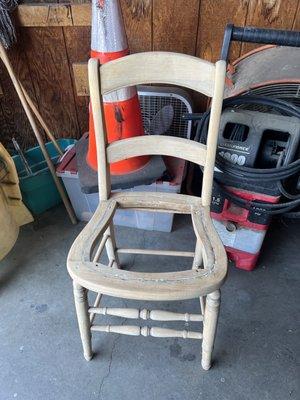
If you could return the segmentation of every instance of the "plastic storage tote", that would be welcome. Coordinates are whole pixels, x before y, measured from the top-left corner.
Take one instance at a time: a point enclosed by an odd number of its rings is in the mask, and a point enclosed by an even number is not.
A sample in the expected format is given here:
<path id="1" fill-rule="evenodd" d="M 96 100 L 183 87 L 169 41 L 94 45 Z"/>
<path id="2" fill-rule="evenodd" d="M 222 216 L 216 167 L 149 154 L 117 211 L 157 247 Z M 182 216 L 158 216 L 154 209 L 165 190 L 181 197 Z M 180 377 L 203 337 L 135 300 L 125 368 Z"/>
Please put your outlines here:
<path id="1" fill-rule="evenodd" d="M 88 194 L 82 193 L 77 170 L 75 148 L 68 151 L 63 160 L 57 168 L 57 175 L 62 178 L 65 187 L 77 217 L 80 221 L 89 221 L 98 206 L 99 201 L 99 197 L 98 193 Z M 174 214 L 168 213 L 163 213 L 140 211 L 128 210 L 117 210 L 114 219 L 114 223 L 118 225 L 148 230 L 157 231 L 170 232 L 172 229 Z M 129 191 L 179 193 L 181 189 L 185 166 L 184 160 L 174 159 L 167 157 L 165 161 L 173 177 L 172 182 L 156 182 L 150 185 L 142 185 L 127 190 Z"/>
<path id="2" fill-rule="evenodd" d="M 61 202 L 61 198 L 56 187 L 50 171 L 44 158 L 39 145 L 24 152 L 26 158 L 33 173 L 32 175 L 28 175 L 25 169 L 21 159 L 18 155 L 12 156 L 18 173 L 20 188 L 22 193 L 23 201 L 33 214 L 39 214 L 53 207 Z M 45 144 L 49 155 L 55 165 L 60 157 L 51 141 Z M 63 151 L 69 146 L 72 145 L 77 141 L 74 139 L 58 139 L 58 142 Z"/>

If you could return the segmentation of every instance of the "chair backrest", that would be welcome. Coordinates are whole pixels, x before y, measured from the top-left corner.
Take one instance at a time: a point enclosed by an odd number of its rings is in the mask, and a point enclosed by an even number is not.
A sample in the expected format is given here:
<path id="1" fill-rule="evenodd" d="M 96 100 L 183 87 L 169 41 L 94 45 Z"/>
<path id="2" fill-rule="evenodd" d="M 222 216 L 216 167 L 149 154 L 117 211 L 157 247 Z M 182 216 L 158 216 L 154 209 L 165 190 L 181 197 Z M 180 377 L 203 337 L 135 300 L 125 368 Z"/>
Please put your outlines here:
<path id="1" fill-rule="evenodd" d="M 148 52 L 126 56 L 100 66 L 98 59 L 90 59 L 88 67 L 90 92 L 97 149 L 99 194 L 101 200 L 105 200 L 109 198 L 111 190 L 109 168 L 109 163 L 120 161 L 134 156 L 159 154 L 177 157 L 193 162 L 204 167 L 202 190 L 202 202 L 203 206 L 209 206 L 211 201 L 213 175 L 219 127 L 223 98 L 226 69 L 226 62 L 221 60 L 215 64 L 190 56 L 176 53 L 164 52 Z M 107 145 L 107 139 L 103 108 L 102 96 L 116 90 L 143 83 L 147 84 L 154 83 L 171 84 L 192 89 L 207 96 L 212 97 L 211 110 L 207 141 L 206 146 L 187 139 L 156 135 L 148 135 L 121 140 Z"/>

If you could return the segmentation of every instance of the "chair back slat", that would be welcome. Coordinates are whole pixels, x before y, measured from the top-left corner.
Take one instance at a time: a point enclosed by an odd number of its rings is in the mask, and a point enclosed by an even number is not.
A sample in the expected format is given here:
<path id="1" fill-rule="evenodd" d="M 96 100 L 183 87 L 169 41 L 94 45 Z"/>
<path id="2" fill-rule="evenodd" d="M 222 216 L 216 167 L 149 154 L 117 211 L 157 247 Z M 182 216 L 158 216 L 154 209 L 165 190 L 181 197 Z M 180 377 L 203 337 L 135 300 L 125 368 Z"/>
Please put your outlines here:
<path id="1" fill-rule="evenodd" d="M 166 155 L 181 158 L 200 165 L 204 166 L 202 192 L 202 202 L 203 206 L 209 206 L 211 201 L 214 166 L 222 105 L 226 72 L 226 61 L 220 60 L 215 64 L 187 55 L 165 52 L 151 52 L 136 54 L 124 57 L 105 64 L 100 67 L 98 59 L 89 59 L 89 82 L 97 149 L 99 195 L 101 200 L 108 200 L 111 191 L 109 169 L 109 164 L 133 157 L 147 155 Z M 102 96 L 113 91 L 129 86 L 140 84 L 149 84 L 151 83 L 171 84 L 195 90 L 212 98 L 212 103 L 207 142 L 206 146 L 187 139 L 157 135 L 136 137 L 120 140 L 108 145 L 104 117 Z"/>
<path id="2" fill-rule="evenodd" d="M 144 135 L 146 136 L 133 137 L 133 138 L 116 141 L 107 146 L 107 159 L 109 163 L 111 163 L 138 156 L 149 155 L 160 155 L 176 157 L 184 159 L 202 166 L 205 164 L 206 154 L 206 146 L 196 142 L 182 138 L 168 136 Z"/>
<path id="3" fill-rule="evenodd" d="M 101 93 L 105 94 L 128 86 L 132 86 L 140 84 L 153 84 L 161 83 L 175 85 L 195 90 L 211 97 L 213 93 L 215 70 L 215 65 L 211 63 L 192 56 L 182 54 L 166 52 L 149 52 L 135 54 L 123 57 L 101 66 Z"/>

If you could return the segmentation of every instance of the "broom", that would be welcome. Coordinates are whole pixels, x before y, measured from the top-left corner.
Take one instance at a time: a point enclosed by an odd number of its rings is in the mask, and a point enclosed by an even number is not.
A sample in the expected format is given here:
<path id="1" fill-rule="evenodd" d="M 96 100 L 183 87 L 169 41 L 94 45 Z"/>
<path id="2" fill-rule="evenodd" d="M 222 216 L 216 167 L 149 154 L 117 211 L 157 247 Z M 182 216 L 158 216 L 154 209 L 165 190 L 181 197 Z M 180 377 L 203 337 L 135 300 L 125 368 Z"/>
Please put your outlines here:
<path id="1" fill-rule="evenodd" d="M 7 54 L 6 49 L 16 41 L 16 33 L 9 14 L 17 5 L 17 0 L 0 0 L 0 56 L 9 74 L 31 126 L 48 166 L 58 191 L 61 197 L 72 223 L 76 224 L 77 221 L 73 209 L 61 183 L 56 174 L 55 168 L 49 155 L 32 113 L 33 112 L 38 120 L 41 124 L 50 140 L 52 141 L 59 154 L 63 154 L 54 137 L 51 133 L 50 130 L 34 105 L 28 94 L 17 77 L 13 69 Z"/>
<path id="2" fill-rule="evenodd" d="M 17 0 L 0 0 L 0 41 L 6 49 L 12 45 L 16 40 L 16 36 L 15 29 L 13 25 L 10 17 L 9 12 L 13 11 L 14 9 L 17 5 Z"/>

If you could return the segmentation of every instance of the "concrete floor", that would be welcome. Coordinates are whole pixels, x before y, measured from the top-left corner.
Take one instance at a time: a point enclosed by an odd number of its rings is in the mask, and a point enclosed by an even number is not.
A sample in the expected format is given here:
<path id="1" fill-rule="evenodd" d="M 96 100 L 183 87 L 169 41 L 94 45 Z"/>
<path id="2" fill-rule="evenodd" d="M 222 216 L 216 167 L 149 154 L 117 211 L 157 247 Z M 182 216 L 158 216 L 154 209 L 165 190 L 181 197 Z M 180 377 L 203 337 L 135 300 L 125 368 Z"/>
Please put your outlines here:
<path id="1" fill-rule="evenodd" d="M 275 223 L 267 236 L 258 268 L 250 273 L 239 270 L 230 265 L 228 278 L 222 292 L 222 307 L 214 353 L 215 366 L 208 372 L 202 371 L 200 364 L 200 342 L 190 340 L 162 339 L 122 336 L 95 333 L 93 343 L 96 354 L 93 360 L 88 363 L 83 359 L 72 297 L 72 286 L 65 265 L 68 250 L 73 240 L 84 224 L 73 227 L 60 207 L 45 214 L 33 224 L 22 229 L 16 246 L 0 266 L 0 400 L 12 399 L 37 400 L 90 400 L 94 399 L 117 400 L 201 400 L 233 400 L 237 399 L 274 400 L 299 399 L 299 331 L 299 265 L 300 225 L 292 222 L 285 224 Z M 126 228 L 117 228 L 118 241 L 123 244 L 158 248 L 164 242 L 166 248 L 193 250 L 194 238 L 186 216 L 178 216 L 175 220 L 174 230 L 171 234 L 137 231 Z M 139 256 L 129 256 L 124 261 L 130 269 L 136 268 L 139 262 L 144 262 L 148 270 L 156 270 L 158 258 Z M 160 259 L 164 270 L 175 270 L 189 265 L 185 262 L 181 265 L 173 257 Z M 176 304 L 181 311 L 198 311 L 198 301 L 191 301 Z M 105 296 L 104 305 L 136 306 L 137 302 L 119 301 Z M 169 310 L 174 310 L 174 303 L 159 305 Z M 148 307 L 159 306 L 148 303 Z"/>

